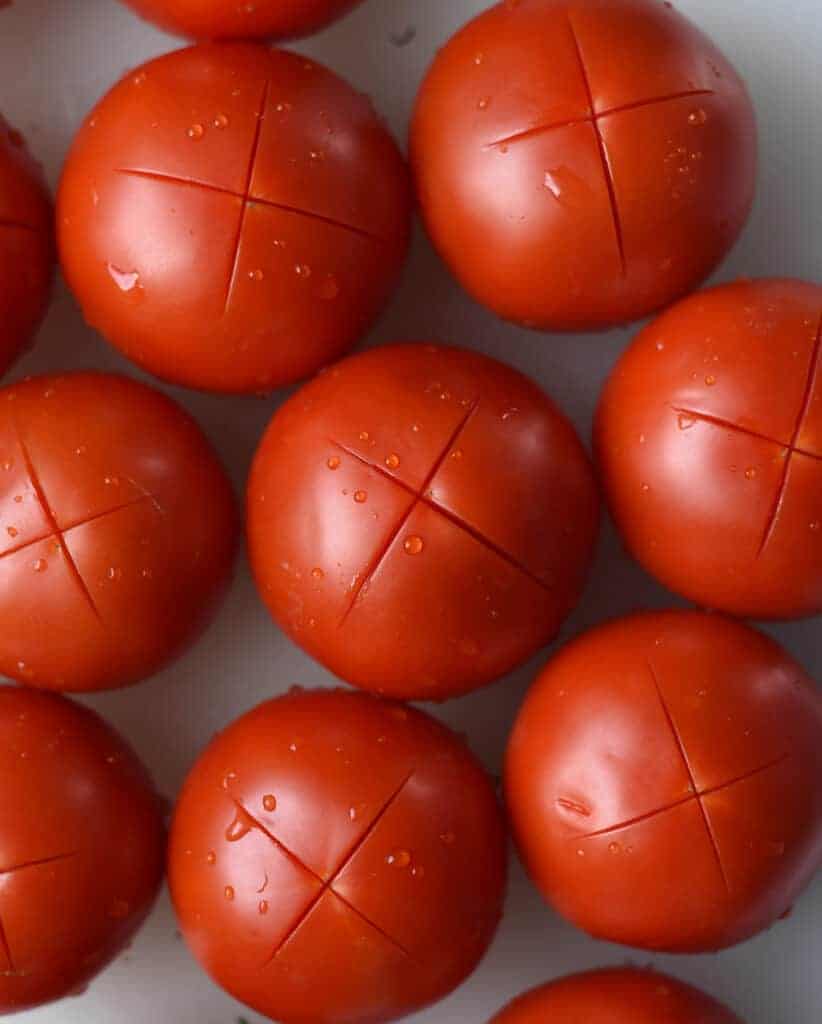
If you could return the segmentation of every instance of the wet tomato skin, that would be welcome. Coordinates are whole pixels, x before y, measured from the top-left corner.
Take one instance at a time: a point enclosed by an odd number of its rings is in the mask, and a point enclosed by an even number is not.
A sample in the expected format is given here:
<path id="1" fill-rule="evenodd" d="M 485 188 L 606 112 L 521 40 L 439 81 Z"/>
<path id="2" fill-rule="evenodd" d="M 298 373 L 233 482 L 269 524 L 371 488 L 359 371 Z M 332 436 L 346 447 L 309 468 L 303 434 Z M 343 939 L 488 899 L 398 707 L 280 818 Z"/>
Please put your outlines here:
<path id="1" fill-rule="evenodd" d="M 527 697 L 511 736 L 506 762 L 506 794 L 514 833 L 525 865 L 544 897 L 565 917 L 597 938 L 661 952 L 701 952 L 730 947 L 771 926 L 789 910 L 822 863 L 822 704 L 815 684 L 785 651 L 762 634 L 723 616 L 683 611 L 635 615 L 597 628 L 568 645 L 544 668 Z"/>
<path id="2" fill-rule="evenodd" d="M 291 0 L 257 0 L 252 4 L 237 3 L 232 0 L 123 0 L 142 17 L 175 34 L 200 39 L 224 40 L 261 39 L 283 39 L 309 35 L 322 29 L 354 8 L 362 0 L 303 0 L 298 5 Z"/>
<path id="3" fill-rule="evenodd" d="M 666 1024 L 743 1024 L 735 1014 L 704 993 L 678 980 L 648 969 L 610 968 L 569 976 L 534 989 L 514 1000 L 493 1019 L 491 1024 L 568 1024 Z"/>
<path id="4" fill-rule="evenodd" d="M 195 641 L 214 616 L 230 581 L 238 534 L 235 498 L 221 465 L 196 423 L 177 405 L 154 389 L 120 376 L 93 372 L 35 377 L 0 390 L 0 673 L 34 687 L 65 691 L 93 691 L 130 685 L 158 671 Z"/>
<path id="5" fill-rule="evenodd" d="M 325 67 L 296 54 L 255 44 L 203 44 L 167 54 L 127 74 L 92 111 L 75 139 L 62 176 L 58 197 L 58 241 L 63 270 L 88 322 L 125 355 L 156 376 L 183 386 L 225 393 L 265 393 L 297 381 L 344 354 L 367 332 L 392 295 L 405 260 L 410 230 L 410 190 L 405 162 L 370 101 Z"/>
<path id="6" fill-rule="evenodd" d="M 5 685 L 0 688 L 0 1014 L 12 1013 L 77 993 L 127 945 L 151 909 L 164 874 L 165 836 L 159 799 L 142 764 L 120 736 L 91 711 L 58 696 Z"/>
<path id="7" fill-rule="evenodd" d="M 578 600 L 587 576 L 598 528 L 599 502 L 589 462 L 572 426 L 539 388 L 514 370 L 476 353 L 433 345 L 411 344 L 384 347 L 350 358 L 323 373 L 293 396 L 275 415 L 256 454 L 248 486 L 247 514 L 250 561 L 261 594 L 275 620 L 295 642 L 346 682 L 393 698 L 443 700 L 496 680 L 550 641 Z"/>
<path id="8" fill-rule="evenodd" d="M 640 334 L 619 361 L 600 399 L 595 430 L 597 457 L 609 506 L 630 552 L 667 587 L 703 606 L 755 619 L 793 619 L 822 612 L 822 286 L 795 280 L 754 280 L 725 285 L 696 294 L 671 308 Z"/>
<path id="9" fill-rule="evenodd" d="M 21 134 L 15 130 L 0 115 L 0 374 L 4 373 L 31 342 L 48 305 L 55 261 L 52 206 L 41 169 L 29 152 Z"/>
<path id="10" fill-rule="evenodd" d="M 506 844 L 501 813 L 487 774 L 454 733 L 419 711 L 348 691 L 295 691 L 258 707 L 226 728 L 203 753 L 184 786 L 173 820 L 169 866 L 171 893 L 184 936 L 198 960 L 218 984 L 258 1012 L 286 1024 L 381 1024 L 412 1012 L 446 995 L 473 971 L 491 940 L 501 915 L 506 871 Z"/>
<path id="11" fill-rule="evenodd" d="M 723 54 L 672 6 L 652 0 L 600 0 L 577 5 L 563 0 L 523 0 L 493 5 L 457 33 L 438 54 L 420 90 L 411 129 L 410 150 L 421 212 L 433 243 L 457 278 L 474 298 L 504 318 L 540 330 L 598 330 L 638 320 L 694 289 L 723 259 L 747 221 L 755 190 L 757 141 L 753 108 L 743 82 Z"/>

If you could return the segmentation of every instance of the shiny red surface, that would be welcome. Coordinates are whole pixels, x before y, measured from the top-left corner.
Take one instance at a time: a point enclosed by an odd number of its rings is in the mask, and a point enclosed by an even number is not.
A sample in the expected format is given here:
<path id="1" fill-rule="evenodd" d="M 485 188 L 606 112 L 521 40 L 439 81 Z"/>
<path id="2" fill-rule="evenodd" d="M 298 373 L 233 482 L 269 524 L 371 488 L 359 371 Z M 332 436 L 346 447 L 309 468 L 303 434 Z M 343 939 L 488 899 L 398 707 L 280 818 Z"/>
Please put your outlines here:
<path id="1" fill-rule="evenodd" d="M 0 1015 L 58 999 L 79 990 L 125 947 L 150 910 L 162 878 L 165 843 L 159 800 L 144 769 L 127 744 L 95 714 L 60 697 L 17 688 L 0 687 Z"/>
<path id="2" fill-rule="evenodd" d="M 525 993 L 493 1018 L 492 1024 L 612 1024 L 742 1024 L 739 1018 L 728 1009 L 700 991 L 675 979 L 649 970 L 625 968 L 601 970 L 570 976 Z"/>
<path id="3" fill-rule="evenodd" d="M 731 620 L 695 612 L 669 612 L 633 616 L 598 628 L 566 647 L 541 673 L 525 701 L 511 738 L 506 765 L 506 796 L 522 857 L 537 886 L 559 912 L 595 937 L 653 950 L 696 952 L 731 946 L 763 930 L 787 912 L 822 863 L 822 703 L 817 689 L 798 663 L 767 637 Z"/>
<path id="4" fill-rule="evenodd" d="M 428 345 L 383 347 L 343 362 L 305 386 L 275 415 L 256 455 L 248 487 L 248 535 L 251 564 L 262 595 L 275 619 L 294 641 L 347 682 L 393 697 L 438 700 L 464 693 L 500 677 L 550 641 L 579 598 L 587 574 L 598 527 L 598 498 L 588 460 L 569 422 L 533 383 L 505 365 L 469 351 Z"/>
<path id="5" fill-rule="evenodd" d="M 506 851 L 500 808 L 485 772 L 454 733 L 422 713 L 364 695 L 338 691 L 293 692 L 262 705 L 225 729 L 208 747 L 189 776 L 175 812 L 170 849 L 170 885 L 181 928 L 197 959 L 219 984 L 260 1013 L 286 1024 L 372 1024 L 392 1020 L 446 995 L 475 968 L 492 937 L 502 912 Z"/>
<path id="6" fill-rule="evenodd" d="M 405 259 L 409 231 L 410 201 L 405 162 L 368 100 L 323 66 L 294 54 L 251 44 L 201 45 L 168 54 L 130 73 L 98 104 L 78 133 L 65 167 L 58 196 L 58 239 L 64 273 L 88 320 L 117 348 L 155 375 L 186 386 L 224 392 L 265 392 L 303 378 L 344 353 L 366 332 L 391 295 Z"/>
<path id="7" fill-rule="evenodd" d="M 173 33 L 203 39 L 280 39 L 307 35 L 320 30 L 355 7 L 362 0 L 256 0 L 252 3 L 242 3 L 237 0 L 123 0 L 140 15 Z"/>
<path id="8" fill-rule="evenodd" d="M 754 618 L 794 618 L 822 613 L 822 286 L 798 281 L 745 281 L 698 293 L 674 307 L 641 333 L 621 359 L 603 393 L 595 426 L 598 455 L 611 510 L 631 552 L 667 586 L 702 605 Z"/>
<path id="9" fill-rule="evenodd" d="M 40 167 L 31 156 L 20 133 L 16 131 L 0 115 L 0 376 L 4 373 L 31 341 L 45 311 L 49 297 L 54 261 L 54 253 L 51 204 Z"/>
<path id="10" fill-rule="evenodd" d="M 438 54 L 419 94 L 411 134 L 412 160 L 422 212 L 433 242 L 457 278 L 475 298 L 505 318 L 544 330 L 596 330 L 641 318 L 693 289 L 721 261 L 745 225 L 755 189 L 756 129 L 750 100 L 739 76 L 714 45 L 668 3 L 646 0 L 522 0 L 497 4 L 464 27 Z"/>
<path id="11" fill-rule="evenodd" d="M 170 400 L 144 385 L 115 375 L 79 373 L 35 378 L 0 391 L 0 673 L 33 686 L 70 691 L 96 690 L 128 685 L 156 671 L 193 642 L 210 621 L 229 582 L 236 544 L 237 524 L 233 494 L 217 458 L 194 421 Z"/>

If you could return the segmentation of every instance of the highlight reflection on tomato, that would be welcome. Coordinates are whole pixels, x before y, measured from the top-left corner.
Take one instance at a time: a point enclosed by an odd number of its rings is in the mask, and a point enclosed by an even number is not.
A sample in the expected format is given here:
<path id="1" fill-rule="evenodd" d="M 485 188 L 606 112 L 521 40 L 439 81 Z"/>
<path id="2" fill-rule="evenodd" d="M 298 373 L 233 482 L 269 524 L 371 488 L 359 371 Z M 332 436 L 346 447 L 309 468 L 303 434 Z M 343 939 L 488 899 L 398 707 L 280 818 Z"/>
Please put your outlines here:
<path id="1" fill-rule="evenodd" d="M 298 380 L 345 353 L 366 332 L 391 296 L 405 259 L 409 234 L 410 198 L 405 161 L 368 100 L 323 66 L 295 54 L 248 44 L 210 44 L 170 53 L 131 72 L 96 106 L 77 135 L 65 167 L 58 196 L 58 239 L 64 273 L 88 321 L 124 354 L 155 375 L 184 386 L 234 393 L 266 392 Z"/>
<path id="2" fill-rule="evenodd" d="M 519 997 L 492 1019 L 492 1024 L 618 1024 L 743 1024 L 735 1014 L 704 993 L 676 979 L 652 971 L 629 968 L 616 968 L 588 972 L 567 977 L 535 989 Z"/>
<path id="3" fill-rule="evenodd" d="M 182 930 L 195 955 L 217 983 L 261 1014 L 286 1024 L 376 1024 L 398 1018 L 446 995 L 472 972 L 488 946 L 501 916 L 505 876 L 506 848 L 501 812 L 487 775 L 462 742 L 444 726 L 420 712 L 351 692 L 296 691 L 255 708 L 223 731 L 204 752 L 186 782 L 175 813 L 170 848 L 170 887 Z"/>
<path id="4" fill-rule="evenodd" d="M 788 911 L 822 863 L 822 703 L 815 685 L 784 650 L 760 633 L 726 618 L 695 612 L 669 612 L 634 616 L 599 627 L 566 647 L 539 675 L 520 713 L 510 741 L 506 770 L 507 799 L 521 855 L 538 888 L 560 913 L 595 937 L 648 949 L 675 952 L 709 951 L 736 944 L 767 928 Z"/>
<path id="5" fill-rule="evenodd" d="M 94 713 L 57 696 L 8 686 L 0 687 L 0 1015 L 54 1001 L 80 989 L 126 946 L 151 909 L 164 872 L 165 838 L 159 800 L 142 765 L 126 743 Z"/>
<path id="6" fill-rule="evenodd" d="M 123 0 L 140 15 L 173 33 L 201 39 L 281 39 L 307 35 L 320 30 L 355 7 L 362 0 L 282 0 L 256 0 L 252 3 L 242 3 L 237 0 Z"/>
<path id="7" fill-rule="evenodd" d="M 231 485 L 198 426 L 175 404 L 153 389 L 119 376 L 92 372 L 33 378 L 0 391 L 0 673 L 32 686 L 69 691 L 91 691 L 128 685 L 158 670 L 195 640 L 214 615 L 230 579 L 237 536 L 237 521 Z"/>
<path id="8" fill-rule="evenodd" d="M 679 303 L 639 335 L 618 364 L 602 395 L 596 425 L 598 457 L 612 513 L 632 554 L 668 587 L 702 605 L 753 618 L 797 618 L 822 612 L 822 286 L 791 280 L 744 281 L 705 291 Z"/>
<path id="9" fill-rule="evenodd" d="M 585 582 L 598 529 L 599 503 L 589 461 L 571 425 L 536 384 L 501 363 L 465 350 L 416 344 L 378 348 L 340 363 L 301 389 L 275 415 L 256 455 L 248 487 L 248 530 L 250 559 L 260 592 L 272 615 L 292 639 L 342 679 L 368 690 L 397 698 L 443 700 L 497 679 L 550 641 L 577 602 Z"/>
<path id="10" fill-rule="evenodd" d="M 51 204 L 41 170 L 31 156 L 20 133 L 16 131 L 0 115 L 0 376 L 4 373 L 30 342 L 44 314 L 49 297 L 54 261 L 54 253 Z"/>
<path id="11" fill-rule="evenodd" d="M 544 330 L 595 330 L 641 318 L 695 288 L 722 260 L 747 221 L 755 189 L 756 131 L 753 110 L 743 82 L 720 51 L 671 5 L 653 0 L 522 0 L 494 5 L 458 32 L 437 56 L 419 94 L 411 134 L 411 152 L 422 214 L 433 242 L 457 278 L 476 299 L 505 318 Z"/>

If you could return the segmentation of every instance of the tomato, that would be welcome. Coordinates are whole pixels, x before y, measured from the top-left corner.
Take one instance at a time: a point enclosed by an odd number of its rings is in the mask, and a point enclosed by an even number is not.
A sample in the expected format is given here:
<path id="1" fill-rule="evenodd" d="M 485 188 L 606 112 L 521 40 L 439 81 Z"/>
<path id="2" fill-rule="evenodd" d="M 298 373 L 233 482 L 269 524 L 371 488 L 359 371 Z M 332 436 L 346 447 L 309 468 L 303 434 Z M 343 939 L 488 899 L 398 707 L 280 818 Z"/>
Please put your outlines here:
<path id="1" fill-rule="evenodd" d="M 0 391 L 0 673 L 37 687 L 78 692 L 124 686 L 152 674 L 192 643 L 211 619 L 229 581 L 238 531 L 232 490 L 212 450 L 194 422 L 171 401 L 146 386 L 115 375 L 80 373 L 36 378 Z"/>
<path id="2" fill-rule="evenodd" d="M 648 970 L 622 968 L 593 971 L 564 978 L 528 992 L 514 1001 L 492 1020 L 492 1024 L 585 1024 L 742 1024 L 739 1018 L 728 1009 L 700 991 L 673 978 Z"/>
<path id="3" fill-rule="evenodd" d="M 728 285 L 692 296 L 663 315 L 639 336 L 618 365 L 601 399 L 596 429 L 599 460 L 612 512 L 631 552 L 667 586 L 702 605 L 753 618 L 794 618 L 822 613 L 822 287 L 795 281 L 754 281 Z"/>
<path id="4" fill-rule="evenodd" d="M 258 1012 L 286 1024 L 377 1024 L 407 1014 L 447 994 L 472 972 L 490 942 L 501 914 L 506 868 L 506 844 L 500 811 L 487 775 L 462 742 L 445 727 L 420 712 L 349 692 L 293 691 L 243 716 L 213 741 L 193 769 L 182 792 L 173 820 L 169 865 L 170 887 L 182 930 L 196 957 L 218 983 Z"/>
<path id="5" fill-rule="evenodd" d="M 64 272 L 89 321 L 130 358 L 159 377 L 187 386 L 225 392 L 265 392 L 295 381 L 344 353 L 365 333 L 390 296 L 406 256 L 411 202 L 405 166 L 395 145 L 367 99 L 325 68 L 300 56 L 256 45 L 203 45 L 166 55 L 129 74 L 101 101 L 78 134 L 65 169 L 58 196 L 58 238 Z"/>
<path id="6" fill-rule="evenodd" d="M 543 330 L 596 330 L 640 318 L 693 289 L 726 255 L 747 220 L 755 189 L 756 131 L 753 110 L 743 82 L 718 49 L 670 5 L 653 0 L 593 0 L 581 5 L 561 0 L 520 0 L 497 4 L 462 29 L 438 55 L 421 89 L 411 131 L 412 160 L 422 212 L 433 242 L 457 278 L 476 299 L 503 317 Z"/>
<path id="7" fill-rule="evenodd" d="M 788 911 L 822 862 L 822 701 L 803 669 L 770 639 L 734 621 L 697 612 L 670 612 L 633 616 L 598 628 L 565 648 L 542 672 L 522 708 L 511 738 L 506 767 L 507 799 L 522 857 L 537 886 L 559 912 L 595 937 L 643 948 L 673 952 L 698 952 L 728 947 L 760 932 Z"/>
<path id="8" fill-rule="evenodd" d="M 58 696 L 5 686 L 0 688 L 0 1015 L 52 1001 L 79 990 L 127 945 L 151 908 L 163 875 L 165 839 L 159 800 L 142 765 L 126 743 L 95 714 Z"/>
<path id="9" fill-rule="evenodd" d="M 51 204 L 40 168 L 29 154 L 22 136 L 0 116 L 0 376 L 4 373 L 30 342 L 44 314 L 49 298 L 54 260 Z"/>
<path id="10" fill-rule="evenodd" d="M 544 393 L 522 375 L 495 361 L 464 350 L 419 344 L 384 347 L 344 361 L 303 388 L 274 417 L 255 458 L 248 489 L 248 535 L 251 564 L 262 595 L 275 619 L 292 639 L 341 678 L 365 689 L 396 698 L 440 700 L 460 694 L 499 678 L 551 640 L 579 598 L 588 571 L 598 527 L 599 505 L 591 468 L 574 430 Z"/>
<path id="11" fill-rule="evenodd" d="M 203 39 L 216 39 L 287 38 L 307 35 L 320 30 L 355 7 L 362 0 L 256 0 L 252 3 L 242 3 L 237 0 L 123 0 L 140 15 L 172 33 Z"/>

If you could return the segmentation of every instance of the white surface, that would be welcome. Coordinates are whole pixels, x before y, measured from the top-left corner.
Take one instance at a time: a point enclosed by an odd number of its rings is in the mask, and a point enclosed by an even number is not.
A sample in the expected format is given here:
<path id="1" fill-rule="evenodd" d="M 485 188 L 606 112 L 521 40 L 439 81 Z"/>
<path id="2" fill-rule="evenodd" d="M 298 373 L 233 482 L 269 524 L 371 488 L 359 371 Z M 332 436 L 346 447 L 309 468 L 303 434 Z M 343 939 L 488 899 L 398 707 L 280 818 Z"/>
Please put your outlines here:
<path id="1" fill-rule="evenodd" d="M 774 274 L 820 279 L 822 272 L 822 13 L 819 0 L 735 0 L 680 0 L 679 7 L 709 32 L 747 77 L 760 115 L 762 158 L 760 195 L 751 226 L 717 279 Z M 506 918 L 490 954 L 474 977 L 448 1000 L 413 1018 L 413 1024 L 483 1023 L 514 994 L 554 976 L 607 963 L 649 962 L 704 987 L 733 1005 L 749 1024 L 819 1024 L 822 1012 L 822 880 L 804 897 L 792 917 L 761 938 L 718 956 L 693 958 L 651 957 L 589 940 L 547 910 L 514 861 Z M 292 646 L 267 618 L 242 561 L 234 588 L 215 627 L 177 666 L 144 685 L 89 701 L 127 735 L 149 764 L 164 794 L 173 797 L 198 751 L 216 730 L 255 704 L 295 684 L 330 684 L 331 678 Z M 14 7 L 0 11 L 0 110 L 24 132 L 54 185 L 70 139 L 88 109 L 125 70 L 179 44 L 137 20 L 114 0 L 14 0 Z M 570 412 L 586 440 L 599 387 L 630 334 L 622 331 L 596 337 L 544 337 L 501 324 L 461 295 L 419 231 L 404 286 L 369 343 L 426 337 L 474 346 L 533 375 Z M 238 1017 L 261 1021 L 217 990 L 192 962 L 179 936 L 165 894 L 131 951 L 94 982 L 85 997 L 17 1017 L 20 1024 L 235 1024 Z M 369 0 L 349 18 L 298 48 L 323 61 L 372 95 L 402 141 L 416 88 L 436 49 L 457 27 L 487 5 L 483 0 Z M 14 369 L 12 376 L 65 368 L 98 367 L 139 375 L 85 325 L 62 285 L 35 350 Z M 563 636 L 633 608 L 671 605 L 673 599 L 627 560 L 608 527 L 591 587 Z M 434 711 L 469 736 L 474 748 L 495 774 L 499 772 L 506 735 L 527 685 L 545 655 L 494 687 Z M 240 489 L 258 437 L 276 406 L 276 400 L 229 400 L 172 390 L 208 430 Z M 822 675 L 818 620 L 771 629 L 819 679 Z M 414 28 L 414 39 L 401 47 L 396 43 Z"/>

